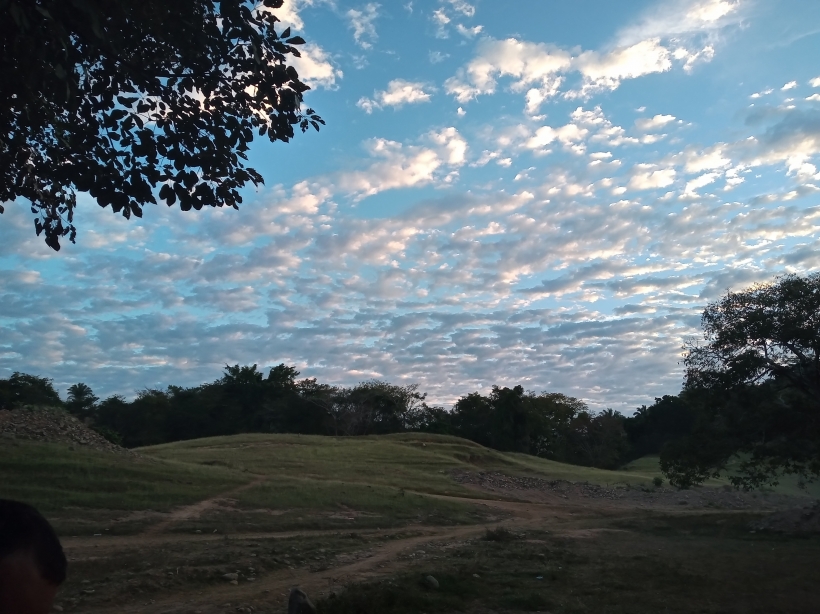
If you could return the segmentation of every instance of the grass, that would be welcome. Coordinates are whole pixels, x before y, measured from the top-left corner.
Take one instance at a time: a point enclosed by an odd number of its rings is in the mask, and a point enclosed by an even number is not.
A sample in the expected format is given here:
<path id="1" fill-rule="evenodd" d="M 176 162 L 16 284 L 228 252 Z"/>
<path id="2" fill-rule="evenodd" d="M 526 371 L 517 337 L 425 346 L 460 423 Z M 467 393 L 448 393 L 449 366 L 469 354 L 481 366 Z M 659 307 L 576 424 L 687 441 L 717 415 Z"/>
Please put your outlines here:
<path id="1" fill-rule="evenodd" d="M 219 465 L 237 470 L 276 476 L 286 476 L 368 484 L 430 493 L 479 497 L 474 491 L 453 482 L 447 473 L 456 469 L 476 471 L 500 471 L 513 475 L 531 475 L 546 478 L 602 484 L 631 483 L 637 485 L 651 485 L 652 476 L 626 471 L 609 471 L 560 463 L 523 454 L 498 452 L 457 437 L 409 433 L 374 437 L 324 437 L 320 436 L 251 434 L 178 442 L 140 449 L 143 454 L 191 463 Z"/>
<path id="2" fill-rule="evenodd" d="M 0 446 L 0 497 L 25 500 L 43 510 L 50 511 L 68 506 L 130 510 L 152 509 L 165 512 L 175 506 L 195 502 L 213 493 L 248 482 L 249 476 L 222 468 L 205 467 L 169 461 L 133 460 L 129 457 L 90 450 L 70 450 L 66 444 L 25 443 Z"/>
<path id="3" fill-rule="evenodd" d="M 666 484 L 666 479 L 660 469 L 659 457 L 655 455 L 648 455 L 635 460 L 629 463 L 621 469 L 621 473 L 628 475 L 633 482 L 636 478 L 646 479 L 661 478 Z M 792 475 L 781 476 L 778 486 L 761 488 L 762 492 L 771 492 L 784 495 L 820 498 L 820 481 L 807 484 L 805 488 L 799 488 L 797 477 Z M 713 487 L 730 487 L 731 483 L 726 476 L 721 476 L 720 478 L 707 480 L 703 485 Z"/>

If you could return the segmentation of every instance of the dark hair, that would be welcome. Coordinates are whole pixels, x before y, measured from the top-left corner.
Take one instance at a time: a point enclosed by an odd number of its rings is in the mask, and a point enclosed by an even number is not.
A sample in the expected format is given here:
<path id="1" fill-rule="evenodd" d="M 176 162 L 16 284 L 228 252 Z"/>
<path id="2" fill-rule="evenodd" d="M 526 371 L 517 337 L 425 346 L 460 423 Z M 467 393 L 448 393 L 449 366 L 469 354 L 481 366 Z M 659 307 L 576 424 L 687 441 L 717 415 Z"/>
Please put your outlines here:
<path id="1" fill-rule="evenodd" d="M 35 562 L 43 579 L 57 586 L 64 581 L 66 576 L 67 561 L 58 537 L 49 523 L 34 507 L 17 501 L 0 499 L 0 560 L 16 552 L 29 551 L 33 553 Z"/>

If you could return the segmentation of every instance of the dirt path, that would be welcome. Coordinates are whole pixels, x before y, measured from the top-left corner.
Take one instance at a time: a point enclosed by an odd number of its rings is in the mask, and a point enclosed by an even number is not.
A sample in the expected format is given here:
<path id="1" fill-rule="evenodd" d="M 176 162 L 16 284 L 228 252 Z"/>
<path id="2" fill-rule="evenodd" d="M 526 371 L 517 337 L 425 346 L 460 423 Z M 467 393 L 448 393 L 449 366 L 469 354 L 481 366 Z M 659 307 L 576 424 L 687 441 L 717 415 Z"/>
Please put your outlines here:
<path id="1" fill-rule="evenodd" d="M 421 534 L 371 544 L 363 556 L 351 562 L 343 562 L 329 569 L 314 572 L 304 568 L 279 570 L 265 575 L 252 582 L 243 581 L 236 585 L 226 583 L 194 591 L 178 592 L 147 603 L 134 602 L 113 607 L 100 605 L 88 611 L 97 614 L 120 612 L 131 614 L 176 614 L 200 612 L 206 614 L 225 611 L 225 604 L 264 604 L 265 611 L 282 608 L 289 589 L 297 585 L 314 597 L 331 588 L 394 574 L 411 565 L 413 561 L 400 559 L 401 554 L 434 542 L 457 542 L 483 535 L 487 529 L 503 526 L 520 529 L 543 525 L 573 512 L 546 503 L 487 499 L 417 493 L 424 496 L 474 505 L 505 513 L 509 517 L 501 521 L 454 527 L 413 526 L 384 530 L 364 530 L 357 532 L 364 538 L 383 537 L 410 530 Z M 218 501 L 261 482 L 263 478 L 223 494 L 175 511 L 172 518 L 165 519 L 141 535 L 127 536 L 65 538 L 64 546 L 69 557 L 79 560 L 88 555 L 103 556 L 118 551 L 187 542 L 216 542 L 223 540 L 269 539 L 337 535 L 340 530 L 302 531 L 222 535 L 204 534 L 160 534 L 174 522 L 193 517 L 215 505 Z"/>
<path id="2" fill-rule="evenodd" d="M 415 560 L 400 555 L 434 542 L 459 542 L 482 535 L 487 529 L 504 526 L 513 530 L 547 529 L 555 534 L 575 538 L 594 538 L 606 529 L 590 527 L 588 520 L 603 518 L 611 514 L 622 516 L 627 506 L 623 501 L 571 498 L 517 489 L 512 492 L 490 492 L 474 485 L 468 487 L 476 489 L 476 498 L 420 493 L 416 494 L 437 499 L 469 504 L 506 514 L 506 520 L 451 527 L 413 525 L 394 529 L 357 531 L 364 538 L 387 537 L 410 531 L 416 535 L 371 543 L 353 561 L 337 560 L 335 567 L 313 572 L 308 568 L 282 569 L 261 575 L 254 581 L 241 580 L 235 585 L 228 583 L 181 590 L 142 604 L 137 600 L 114 606 L 96 606 L 82 611 L 97 614 L 120 612 L 128 614 L 209 614 L 222 613 L 251 605 L 265 612 L 282 611 L 290 588 L 298 586 L 316 599 L 334 587 L 393 575 L 413 565 Z M 141 535 L 91 538 L 66 538 L 63 544 L 70 557 L 112 554 L 116 549 L 121 551 L 186 542 L 213 542 L 224 540 L 268 539 L 338 535 L 340 530 L 294 531 L 277 533 L 211 534 L 162 534 L 173 523 L 193 517 L 217 505 L 219 501 L 260 483 L 266 478 L 261 476 L 252 482 L 220 495 L 180 509 Z M 680 506 L 675 513 L 707 513 L 711 510 Z M 632 504 L 632 508 L 639 513 L 639 507 Z M 656 504 L 657 509 L 667 506 Z"/>
<path id="3" fill-rule="evenodd" d="M 246 484 L 194 504 L 173 510 L 168 517 L 156 524 L 149 527 L 140 537 L 159 535 L 172 525 L 178 522 L 193 518 L 199 517 L 202 513 L 213 507 L 216 507 L 219 501 L 229 498 L 264 482 L 268 478 L 263 475 L 257 475 L 254 480 Z"/>
<path id="4" fill-rule="evenodd" d="M 281 570 L 270 574 L 254 582 L 243 582 L 237 585 L 225 584 L 211 587 L 204 591 L 178 593 L 146 603 L 120 604 L 114 607 L 99 607 L 92 610 L 96 614 L 105 614 L 117 612 L 132 614 L 177 614 L 195 612 L 207 613 L 225 610 L 225 604 L 265 604 L 267 609 L 282 609 L 289 590 L 293 587 L 300 587 L 315 598 L 322 591 L 334 587 L 340 587 L 351 581 L 362 581 L 394 574 L 412 563 L 397 559 L 401 553 L 432 542 L 447 541 L 459 541 L 483 534 L 485 529 L 508 523 L 497 522 L 488 524 L 451 527 L 427 527 L 424 535 L 393 540 L 371 547 L 363 558 L 325 570 L 313 572 L 307 569 Z"/>

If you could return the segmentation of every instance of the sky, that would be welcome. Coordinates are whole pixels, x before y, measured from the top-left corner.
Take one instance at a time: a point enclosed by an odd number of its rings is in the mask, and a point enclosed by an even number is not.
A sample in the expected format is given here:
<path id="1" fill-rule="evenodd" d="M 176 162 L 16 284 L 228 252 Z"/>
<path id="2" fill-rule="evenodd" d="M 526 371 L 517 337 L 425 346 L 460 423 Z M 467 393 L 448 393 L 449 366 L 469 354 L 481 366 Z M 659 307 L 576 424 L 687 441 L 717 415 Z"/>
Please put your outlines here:
<path id="1" fill-rule="evenodd" d="M 63 395 L 70 384 L 85 381 L 99 397 L 173 385 L 196 385 L 219 378 L 226 364 L 295 365 L 303 376 L 342 386 L 376 378 L 400 385 L 417 383 L 430 402 L 448 407 L 463 394 L 520 384 L 527 390 L 559 392 L 583 399 L 596 411 L 609 407 L 627 414 L 658 396 L 681 391 L 683 342 L 700 337 L 700 313 L 711 300 L 782 274 L 818 271 L 820 208 L 820 3 L 813 0 L 576 0 L 572 2 L 461 0 L 387 1 L 287 0 L 277 16 L 308 41 L 294 66 L 312 88 L 304 99 L 328 124 L 287 144 L 255 140 L 249 161 L 265 178 L 265 187 L 246 189 L 240 210 L 182 211 L 149 205 L 142 220 L 125 220 L 80 194 L 76 217 L 77 243 L 52 253 L 34 233 L 32 215 L 24 202 L 9 204 L 0 219 L 0 378 L 19 371 L 50 377 Z"/>

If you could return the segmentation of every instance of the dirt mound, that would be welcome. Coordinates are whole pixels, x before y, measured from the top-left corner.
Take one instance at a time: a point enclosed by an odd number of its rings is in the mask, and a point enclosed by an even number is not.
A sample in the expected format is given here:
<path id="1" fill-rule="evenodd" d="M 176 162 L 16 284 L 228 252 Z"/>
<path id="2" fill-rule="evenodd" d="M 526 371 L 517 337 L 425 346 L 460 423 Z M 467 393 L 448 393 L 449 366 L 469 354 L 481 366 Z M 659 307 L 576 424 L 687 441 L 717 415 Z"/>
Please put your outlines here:
<path id="1" fill-rule="evenodd" d="M 53 443 L 66 443 L 96 450 L 117 453 L 136 457 L 138 454 L 110 442 L 73 416 L 62 410 L 53 408 L 39 408 L 25 407 L 12 410 L 0 410 L 0 438 L 29 440 Z"/>
<path id="2" fill-rule="evenodd" d="M 820 533 L 820 501 L 813 504 L 799 508 L 785 510 L 777 512 L 755 522 L 750 525 L 753 530 L 787 533 Z"/>

